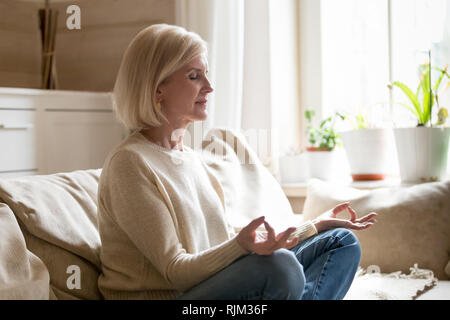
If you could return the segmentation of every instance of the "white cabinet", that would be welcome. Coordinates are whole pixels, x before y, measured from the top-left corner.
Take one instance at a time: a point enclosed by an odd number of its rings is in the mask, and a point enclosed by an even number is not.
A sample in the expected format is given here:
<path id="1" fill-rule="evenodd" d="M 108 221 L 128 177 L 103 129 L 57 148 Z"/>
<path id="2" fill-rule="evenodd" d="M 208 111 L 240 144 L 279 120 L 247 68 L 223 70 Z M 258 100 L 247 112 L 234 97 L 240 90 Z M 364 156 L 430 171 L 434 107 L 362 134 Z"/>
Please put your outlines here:
<path id="1" fill-rule="evenodd" d="M 44 156 L 43 169 L 48 172 L 64 172 L 81 169 L 101 168 L 108 153 L 122 138 L 123 134 L 122 127 L 113 119 L 111 112 L 92 112 L 80 110 L 82 111 L 45 111 L 44 137 L 46 144 L 45 153 L 52 156 Z"/>
<path id="2" fill-rule="evenodd" d="M 107 155 L 112 148 L 125 138 L 126 130 L 114 117 L 112 110 L 111 95 L 106 93 L 37 90 L 32 89 L 0 88 L 0 178 L 34 174 L 47 174 L 77 170 L 101 168 Z"/>
<path id="3" fill-rule="evenodd" d="M 35 154 L 36 154 L 35 128 L 36 124 L 36 111 L 33 109 L 9 109 L 0 107 L 0 173 L 10 172 L 9 173 L 24 171 L 25 172 L 37 171 L 37 166 Z"/>

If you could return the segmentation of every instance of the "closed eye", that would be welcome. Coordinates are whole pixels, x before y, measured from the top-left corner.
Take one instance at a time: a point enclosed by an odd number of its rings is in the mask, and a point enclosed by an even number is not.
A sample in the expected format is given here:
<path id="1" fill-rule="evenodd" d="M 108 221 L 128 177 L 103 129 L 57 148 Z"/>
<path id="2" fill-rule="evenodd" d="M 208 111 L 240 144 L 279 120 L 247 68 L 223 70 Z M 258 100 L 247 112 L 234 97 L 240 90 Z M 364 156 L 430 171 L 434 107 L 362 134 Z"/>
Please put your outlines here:
<path id="1" fill-rule="evenodd" d="M 206 69 L 194 68 L 190 68 L 187 73 L 189 74 L 189 79 L 192 80 L 196 80 L 200 79 L 201 75 L 205 74 L 204 75 L 206 76 L 208 74 L 208 70 Z"/>

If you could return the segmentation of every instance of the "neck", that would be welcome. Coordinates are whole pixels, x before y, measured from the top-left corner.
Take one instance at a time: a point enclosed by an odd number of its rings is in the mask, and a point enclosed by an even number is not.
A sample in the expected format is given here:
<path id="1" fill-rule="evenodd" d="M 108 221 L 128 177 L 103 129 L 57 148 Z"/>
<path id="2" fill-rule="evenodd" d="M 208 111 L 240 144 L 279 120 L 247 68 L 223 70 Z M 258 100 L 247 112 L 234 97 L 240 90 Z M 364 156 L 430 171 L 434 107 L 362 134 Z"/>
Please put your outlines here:
<path id="1" fill-rule="evenodd" d="M 177 149 L 175 150 L 183 151 L 183 139 L 186 126 L 180 128 L 176 128 L 172 126 L 168 125 L 163 125 L 159 127 L 152 127 L 146 128 L 141 130 L 140 133 L 150 141 L 160 146 L 170 150 Z"/>

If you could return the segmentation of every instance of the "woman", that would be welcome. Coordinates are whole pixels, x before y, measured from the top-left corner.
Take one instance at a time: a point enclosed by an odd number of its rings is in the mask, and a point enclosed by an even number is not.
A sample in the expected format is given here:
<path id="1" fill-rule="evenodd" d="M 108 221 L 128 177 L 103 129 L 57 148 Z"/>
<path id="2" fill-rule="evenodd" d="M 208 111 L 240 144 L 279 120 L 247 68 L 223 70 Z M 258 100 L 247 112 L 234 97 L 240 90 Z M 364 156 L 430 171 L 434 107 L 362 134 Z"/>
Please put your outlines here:
<path id="1" fill-rule="evenodd" d="M 102 273 L 99 279 L 99 287 L 105 299 L 342 299 L 350 286 L 360 260 L 360 248 L 357 238 L 345 228 L 361 230 L 374 224 L 375 212 L 359 219 L 347 203 L 338 206 L 316 219 L 276 234 L 270 224 L 261 217 L 254 220 L 237 233 L 229 227 L 217 186 L 212 183 L 197 153 L 183 144 L 183 136 L 178 134 L 192 122 L 205 120 L 207 116 L 206 105 L 208 94 L 213 91 L 207 77 L 206 44 L 200 37 L 179 27 L 162 24 L 150 26 L 139 33 L 126 50 L 118 75 L 114 91 L 116 115 L 133 133 L 111 152 L 105 162 L 99 185 L 99 229 L 102 242 Z M 337 219 L 335 215 L 347 209 L 353 215 L 350 220 Z M 258 231 L 264 226 L 267 232 Z"/>

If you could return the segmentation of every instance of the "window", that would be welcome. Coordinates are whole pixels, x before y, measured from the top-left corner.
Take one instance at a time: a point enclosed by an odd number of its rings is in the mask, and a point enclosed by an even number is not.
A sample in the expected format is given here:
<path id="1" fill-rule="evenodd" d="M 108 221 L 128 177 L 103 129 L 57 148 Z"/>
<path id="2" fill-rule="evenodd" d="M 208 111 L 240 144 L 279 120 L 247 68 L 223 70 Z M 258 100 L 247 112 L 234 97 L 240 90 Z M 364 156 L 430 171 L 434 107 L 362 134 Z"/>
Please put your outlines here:
<path id="1" fill-rule="evenodd" d="M 391 23 L 392 45 L 392 79 L 403 82 L 415 90 L 419 82 L 418 77 L 418 66 L 428 60 L 428 50 L 431 50 L 431 62 L 432 66 L 443 67 L 450 62 L 450 1 L 446 0 L 391 0 Z M 402 123 L 406 125 L 415 125 L 416 121 L 411 116 L 403 107 L 393 105 L 393 116 L 397 123 Z M 450 107 L 450 100 L 449 89 L 444 94 L 439 96 L 440 105 Z M 393 101 L 401 101 L 405 99 L 403 94 L 397 90 L 393 92 Z M 432 82 L 436 81 L 438 75 L 436 71 L 432 75 Z M 437 111 L 436 107 L 433 111 Z"/>
<path id="2" fill-rule="evenodd" d="M 367 115 L 373 125 L 381 126 L 393 124 L 399 126 L 415 124 L 414 118 L 401 106 L 389 104 L 390 96 L 387 83 L 392 80 L 404 82 L 414 90 L 418 84 L 418 66 L 428 60 L 428 50 L 431 50 L 431 62 L 433 66 L 442 67 L 450 62 L 450 0 L 321 0 L 322 110 L 324 115 L 329 115 L 336 111 L 345 111 L 355 115 L 359 110 Z M 398 90 L 393 90 L 392 101 L 406 102 L 406 97 Z M 450 106 L 450 89 L 440 97 L 440 105 Z M 437 73 L 432 73 L 434 83 Z"/>

